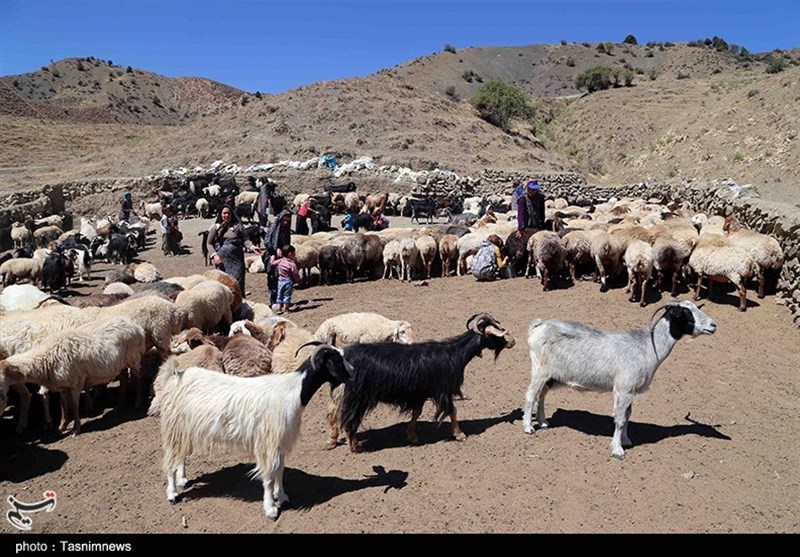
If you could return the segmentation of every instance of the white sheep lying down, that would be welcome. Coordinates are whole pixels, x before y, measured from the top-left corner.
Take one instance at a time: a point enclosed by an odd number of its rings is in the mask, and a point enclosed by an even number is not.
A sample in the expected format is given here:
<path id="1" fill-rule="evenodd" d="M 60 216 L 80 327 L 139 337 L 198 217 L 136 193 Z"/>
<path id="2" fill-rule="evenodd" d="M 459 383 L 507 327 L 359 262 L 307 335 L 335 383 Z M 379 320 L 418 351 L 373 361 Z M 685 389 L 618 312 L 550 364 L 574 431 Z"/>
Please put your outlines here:
<path id="1" fill-rule="evenodd" d="M 634 396 L 648 390 L 658 368 L 669 355 L 677 342 L 684 335 L 696 336 L 715 333 L 717 324 L 690 301 L 669 302 L 654 312 L 653 317 L 662 309 L 666 312 L 652 327 L 629 331 L 604 331 L 571 321 L 534 319 L 529 327 L 528 341 L 531 361 L 531 379 L 524 402 L 523 425 L 525 433 L 533 433 L 532 412 L 536 406 L 537 420 L 542 428 L 546 427 L 544 400 L 549 389 L 560 384 L 580 389 L 604 392 L 613 391 L 615 429 L 611 444 L 613 457 L 624 459 L 623 446 L 632 446 L 627 431 Z"/>

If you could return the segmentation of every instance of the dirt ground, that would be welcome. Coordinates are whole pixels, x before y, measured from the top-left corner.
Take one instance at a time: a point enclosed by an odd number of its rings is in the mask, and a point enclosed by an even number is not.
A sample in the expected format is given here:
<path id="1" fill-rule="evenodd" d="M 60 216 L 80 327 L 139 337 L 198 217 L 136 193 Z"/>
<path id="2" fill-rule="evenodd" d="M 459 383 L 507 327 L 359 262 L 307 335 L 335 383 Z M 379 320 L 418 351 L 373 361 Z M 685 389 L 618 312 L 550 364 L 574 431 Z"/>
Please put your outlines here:
<path id="1" fill-rule="evenodd" d="M 586 282 L 544 293 L 536 280 L 517 279 L 485 284 L 468 277 L 429 280 L 427 285 L 362 280 L 353 285 L 318 286 L 295 291 L 298 310 L 289 317 L 311 330 L 330 316 L 349 311 L 371 311 L 412 322 L 420 339 L 440 339 L 461 333 L 469 316 L 488 310 L 513 334 L 517 344 L 494 361 L 489 353 L 469 364 L 457 416 L 468 439 L 463 444 L 451 440 L 447 421 L 438 427 L 428 403 L 419 422 L 419 445 L 410 447 L 405 438 L 406 419 L 391 408 L 381 407 L 367 417 L 360 434 L 366 452 L 353 455 L 345 445 L 326 451 L 325 410 L 329 394 L 321 388 L 305 411 L 301 437 L 287 464 L 284 483 L 291 500 L 274 524 L 263 516 L 261 484 L 248 478 L 253 462 L 236 454 L 197 455 L 187 463 L 190 484 L 175 507 L 166 503 L 158 420 L 130 407 L 118 413 L 108 410 L 86 419 L 77 438 L 42 432 L 36 419 L 41 407 L 32 405 L 33 429 L 25 435 L 14 435 L 15 417 L 10 409 L 1 420 L 0 494 L 32 503 L 46 490 L 55 490 L 59 503 L 53 512 L 33 515 L 33 532 L 78 533 L 256 532 L 273 533 L 800 533 L 800 381 L 800 334 L 790 321 L 788 311 L 770 295 L 761 301 L 748 291 L 748 311 L 740 314 L 730 292 L 703 308 L 719 325 L 715 335 L 681 340 L 658 372 L 648 393 L 635 402 L 629 432 L 634 445 L 621 461 L 611 457 L 611 393 L 583 393 L 567 389 L 551 390 L 545 402 L 551 428 L 524 435 L 521 409 L 531 370 L 525 333 L 532 318 L 570 318 L 598 327 L 618 330 L 645 327 L 654 309 L 669 298 L 652 295 L 646 308 L 628 302 L 621 285 L 602 295 L 597 284 Z M 192 255 L 165 259 L 156 245 L 141 254 L 167 277 L 204 270 L 196 235 L 209 221 L 181 222 Z M 266 301 L 264 275 L 247 275 L 249 299 Z M 101 288 L 103 264 L 91 286 L 75 288 L 83 293 Z M 4 520 L 1 531 L 14 531 Z"/>

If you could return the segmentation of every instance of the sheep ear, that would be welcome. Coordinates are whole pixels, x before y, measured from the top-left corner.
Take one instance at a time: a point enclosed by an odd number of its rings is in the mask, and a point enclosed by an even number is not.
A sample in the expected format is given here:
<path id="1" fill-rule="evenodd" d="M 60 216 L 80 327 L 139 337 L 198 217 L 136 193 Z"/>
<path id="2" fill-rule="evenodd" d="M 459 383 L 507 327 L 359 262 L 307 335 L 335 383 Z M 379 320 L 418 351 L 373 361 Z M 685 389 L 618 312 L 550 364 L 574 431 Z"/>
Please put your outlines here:
<path id="1" fill-rule="evenodd" d="M 282 342 L 285 338 L 286 322 L 279 322 L 274 327 L 270 341 L 273 348 Z"/>

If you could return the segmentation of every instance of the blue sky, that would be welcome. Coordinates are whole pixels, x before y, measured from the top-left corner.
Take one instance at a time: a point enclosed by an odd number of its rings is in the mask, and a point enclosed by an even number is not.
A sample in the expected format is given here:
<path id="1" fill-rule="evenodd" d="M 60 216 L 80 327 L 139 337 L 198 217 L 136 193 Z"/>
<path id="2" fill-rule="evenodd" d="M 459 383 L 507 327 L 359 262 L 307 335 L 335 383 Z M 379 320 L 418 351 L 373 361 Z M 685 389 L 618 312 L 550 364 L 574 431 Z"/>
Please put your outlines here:
<path id="1" fill-rule="evenodd" d="M 92 56 L 170 76 L 197 76 L 212 79 L 250 91 L 277 93 L 312 82 L 366 75 L 442 49 L 446 43 L 461 49 L 470 46 L 507 46 L 567 42 L 620 42 L 631 32 L 641 44 L 651 41 L 680 42 L 717 35 L 754 53 L 800 47 L 800 0 L 576 1 L 420 1 L 282 2 L 241 0 L 0 0 L 0 75 L 26 73 L 61 58 Z"/>

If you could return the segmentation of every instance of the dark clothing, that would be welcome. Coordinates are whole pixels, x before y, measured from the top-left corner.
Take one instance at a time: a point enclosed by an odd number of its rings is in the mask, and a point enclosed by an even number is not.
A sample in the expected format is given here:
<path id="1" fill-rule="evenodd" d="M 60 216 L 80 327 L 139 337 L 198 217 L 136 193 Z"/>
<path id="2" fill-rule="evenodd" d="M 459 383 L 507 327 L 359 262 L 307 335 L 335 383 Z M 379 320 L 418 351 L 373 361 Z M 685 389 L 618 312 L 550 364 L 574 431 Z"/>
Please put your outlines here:
<path id="1" fill-rule="evenodd" d="M 268 213 L 271 203 L 271 199 L 274 193 L 274 186 L 271 182 L 266 181 L 259 187 L 259 193 L 256 204 L 256 211 L 259 217 L 259 225 L 263 227 L 267 224 L 268 218 Z"/>
<path id="2" fill-rule="evenodd" d="M 291 216 L 291 211 L 285 210 L 279 214 L 274 222 L 270 224 L 265 234 L 264 239 L 266 253 L 265 257 L 276 254 L 278 249 L 291 242 L 291 226 L 283 227 L 280 224 L 285 215 Z"/>
<path id="3" fill-rule="evenodd" d="M 118 219 L 121 221 L 128 221 L 131 212 L 133 208 L 132 206 L 132 202 L 128 197 L 123 197 L 120 203 L 120 210 L 118 214 Z"/>
<path id="4" fill-rule="evenodd" d="M 210 256 L 219 255 L 222 264 L 216 267 L 237 279 L 243 296 L 245 292 L 245 277 L 244 248 L 253 249 L 254 245 L 247 236 L 242 225 L 238 221 L 231 224 L 226 230 L 222 230 L 223 224 L 218 222 L 211 226 L 208 236 L 207 245 Z"/>
<path id="5" fill-rule="evenodd" d="M 544 196 L 540 193 L 531 194 L 527 193 L 520 197 L 517 203 L 517 216 L 518 230 L 523 230 L 527 228 L 544 229 L 545 225 L 545 211 Z"/>
<path id="6" fill-rule="evenodd" d="M 295 231 L 297 235 L 307 236 L 309 233 L 308 221 L 308 217 L 297 214 L 296 217 L 296 222 Z"/>

